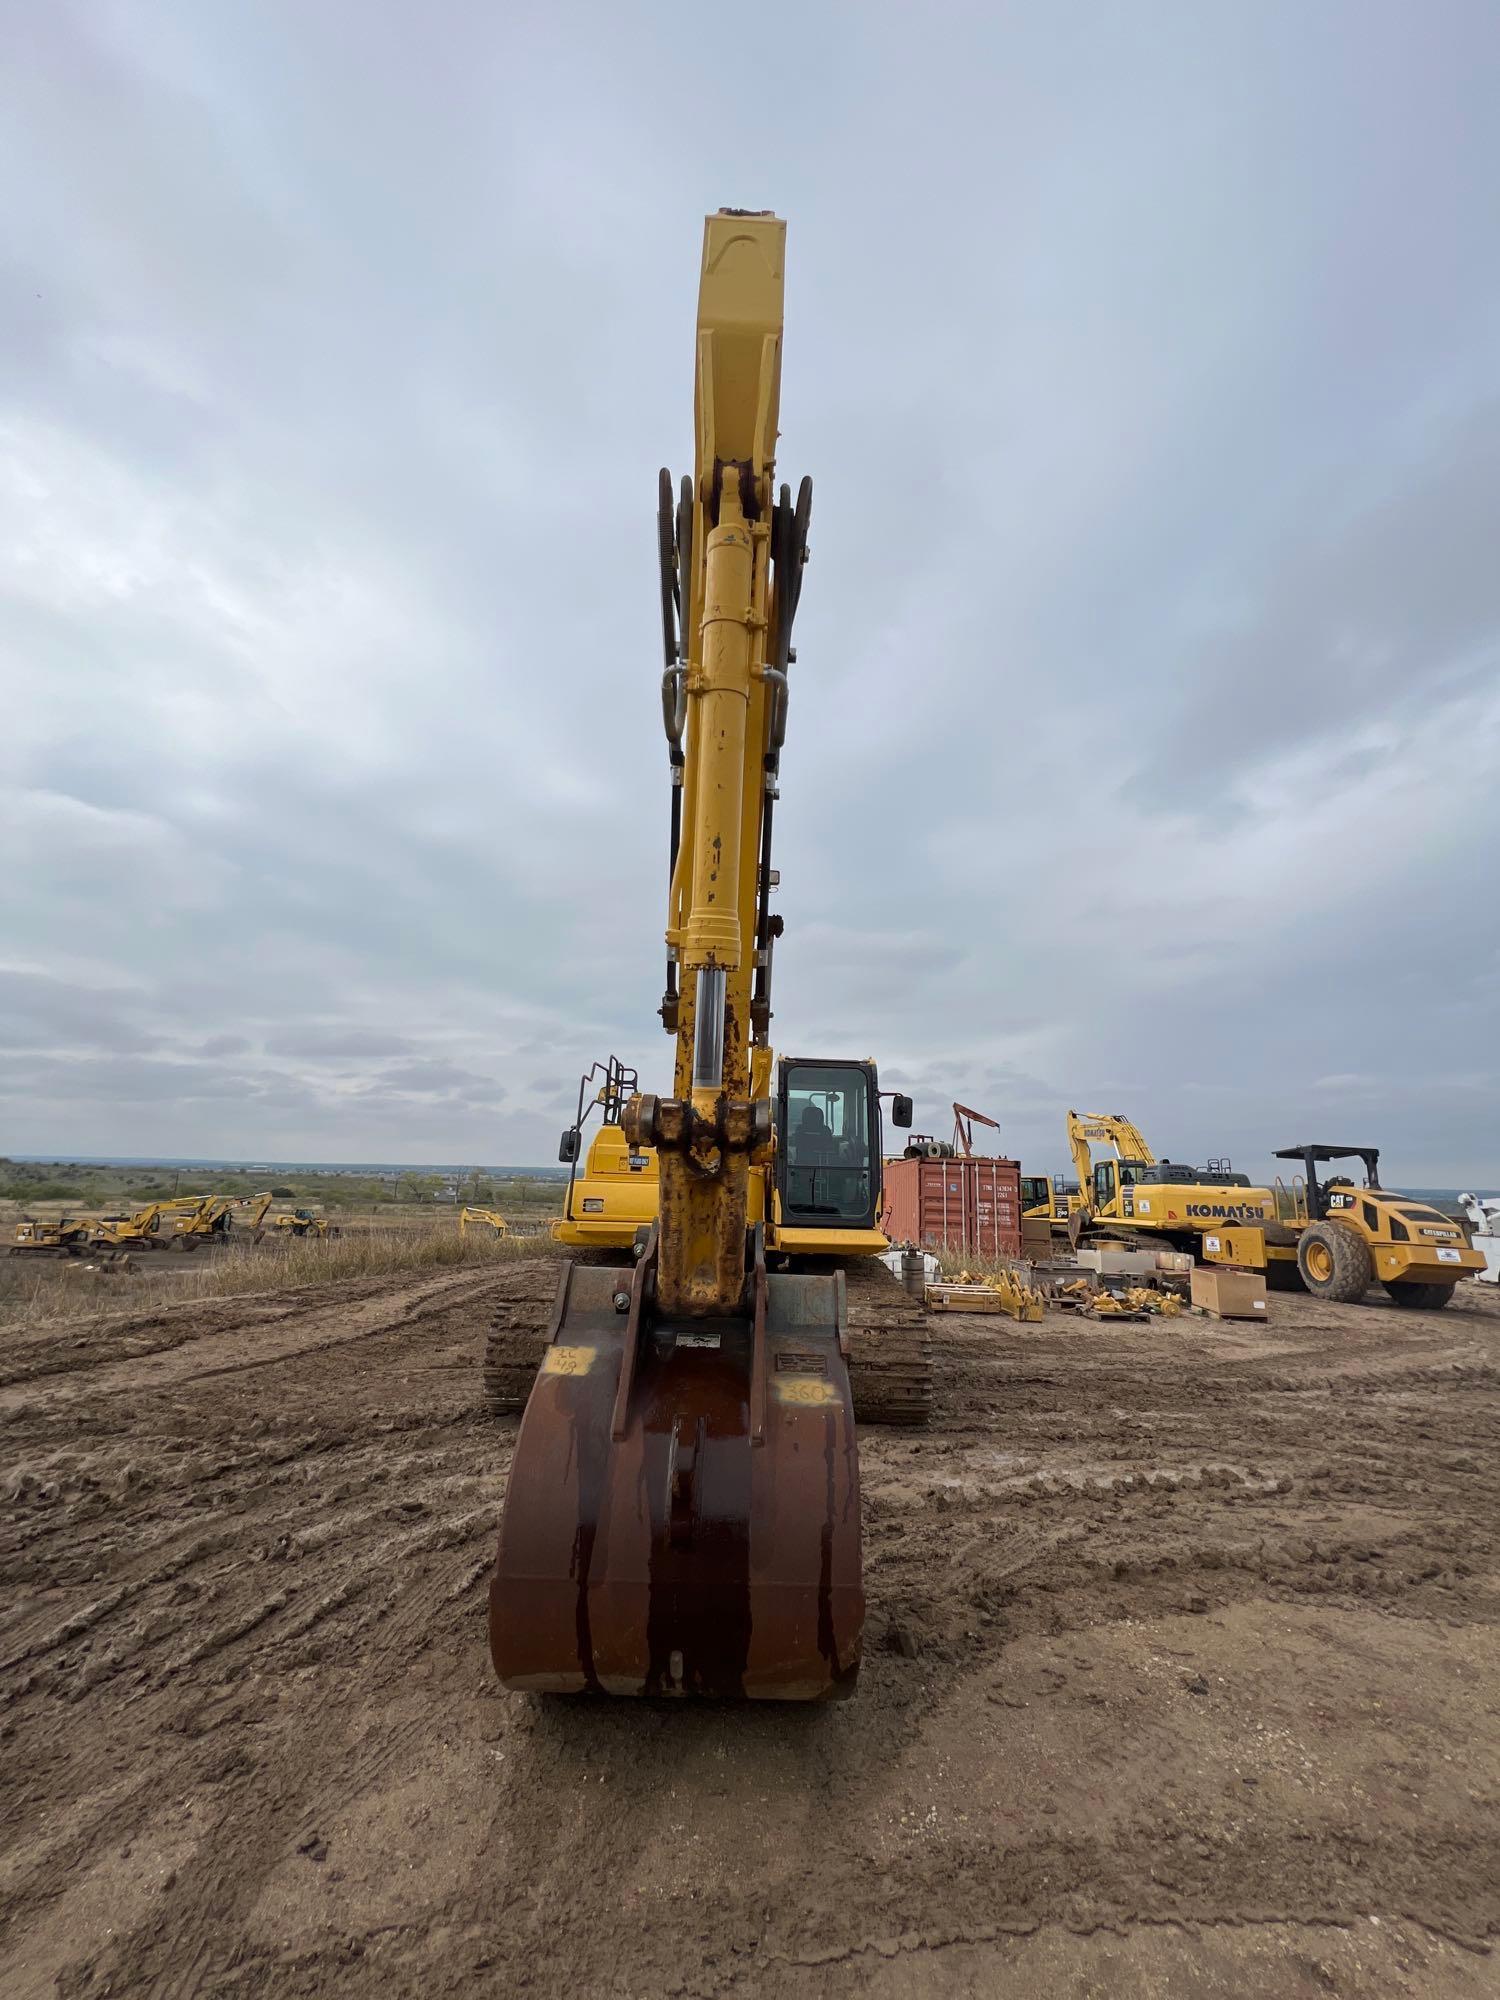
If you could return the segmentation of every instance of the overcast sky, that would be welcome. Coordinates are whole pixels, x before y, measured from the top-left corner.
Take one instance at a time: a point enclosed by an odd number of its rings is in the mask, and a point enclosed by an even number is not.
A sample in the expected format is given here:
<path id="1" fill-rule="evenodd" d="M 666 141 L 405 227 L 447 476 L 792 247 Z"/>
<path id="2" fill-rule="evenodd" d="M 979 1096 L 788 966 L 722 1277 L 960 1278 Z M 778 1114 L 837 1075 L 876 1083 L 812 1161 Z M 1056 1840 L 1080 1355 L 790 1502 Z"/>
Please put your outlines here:
<path id="1" fill-rule="evenodd" d="M 0 136 L 0 830 L 0 1151 L 534 1163 L 551 1159 L 583 1066 L 615 1049 L 659 1087 L 666 818 L 653 517 L 657 467 L 690 465 L 692 331 L 703 212 L 771 206 L 790 220 L 780 476 L 817 482 L 782 791 L 776 1040 L 786 1053 L 872 1055 L 942 1134 L 955 1096 L 992 1113 L 1028 1167 L 1061 1168 L 1066 1107 L 1127 1111 L 1161 1152 L 1264 1170 L 1271 1147 L 1306 1138 L 1380 1143 L 1391 1180 L 1460 1184 L 1500 1178 L 1500 12 L 1487 0 L 1212 5 L 638 6 L 4 0 Z"/>

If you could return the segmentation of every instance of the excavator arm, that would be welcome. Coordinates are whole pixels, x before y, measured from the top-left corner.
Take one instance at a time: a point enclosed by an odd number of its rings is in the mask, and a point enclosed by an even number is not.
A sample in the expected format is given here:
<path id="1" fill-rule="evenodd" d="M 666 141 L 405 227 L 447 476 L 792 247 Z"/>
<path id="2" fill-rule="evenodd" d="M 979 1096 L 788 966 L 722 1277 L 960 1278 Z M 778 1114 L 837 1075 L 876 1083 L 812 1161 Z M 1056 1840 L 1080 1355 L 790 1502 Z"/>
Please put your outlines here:
<path id="1" fill-rule="evenodd" d="M 667 929 L 668 975 L 661 1016 L 676 1040 L 672 1097 L 639 1096 L 625 1111 L 626 1141 L 659 1152 L 660 1208 L 657 1291 L 663 1309 L 696 1316 L 736 1310 L 744 1289 L 750 1168 L 770 1160 L 774 1145 L 770 1089 L 771 823 L 785 722 L 790 637 L 806 553 L 811 487 L 804 480 L 797 504 L 773 483 L 781 372 L 785 224 L 774 216 L 723 212 L 707 220 L 700 280 L 695 373 L 695 471 L 670 514 L 671 475 L 661 473 L 659 522 L 664 620 L 663 708 L 674 793 Z"/>
<path id="2" fill-rule="evenodd" d="M 655 1149 L 660 1180 L 659 1215 L 631 1272 L 569 1264 L 513 1456 L 490 1600 L 490 1648 L 499 1677 L 515 1689 L 816 1699 L 853 1690 L 863 1624 L 858 1477 L 841 1275 L 770 1275 L 761 1224 L 750 1227 L 749 1177 L 775 1154 L 770 1055 L 771 829 L 785 719 L 790 638 L 806 552 L 811 487 L 776 489 L 785 225 L 772 215 L 720 210 L 705 223 L 696 342 L 694 473 L 675 498 L 669 473 L 659 477 L 658 531 L 664 648 L 662 700 L 672 792 L 664 1025 L 676 1042 L 671 1096 L 634 1095 L 620 1117 L 629 1146 Z"/>
<path id="3" fill-rule="evenodd" d="M 1083 1214 L 1090 1217 L 1094 1212 L 1091 1141 L 1112 1145 L 1118 1159 L 1129 1163 L 1154 1164 L 1155 1157 L 1138 1128 L 1122 1115 L 1081 1113 L 1069 1109 L 1067 1116 L 1067 1136 L 1079 1185 L 1079 1194 Z"/>

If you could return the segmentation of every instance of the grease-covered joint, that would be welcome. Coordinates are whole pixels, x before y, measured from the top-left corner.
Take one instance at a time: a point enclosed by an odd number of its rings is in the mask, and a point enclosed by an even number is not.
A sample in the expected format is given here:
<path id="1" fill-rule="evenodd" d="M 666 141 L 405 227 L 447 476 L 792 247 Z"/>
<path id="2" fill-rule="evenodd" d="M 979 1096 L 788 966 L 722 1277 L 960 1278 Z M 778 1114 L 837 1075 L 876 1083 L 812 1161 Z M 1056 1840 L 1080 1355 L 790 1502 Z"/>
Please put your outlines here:
<path id="1" fill-rule="evenodd" d="M 771 1103 L 767 1099 L 717 1098 L 710 1113 L 702 1110 L 687 1100 L 644 1093 L 632 1099 L 624 1108 L 621 1123 L 629 1147 L 653 1147 L 660 1151 L 689 1153 L 701 1159 L 713 1153 L 746 1153 L 752 1164 L 765 1164 L 774 1153 L 774 1129 Z"/>

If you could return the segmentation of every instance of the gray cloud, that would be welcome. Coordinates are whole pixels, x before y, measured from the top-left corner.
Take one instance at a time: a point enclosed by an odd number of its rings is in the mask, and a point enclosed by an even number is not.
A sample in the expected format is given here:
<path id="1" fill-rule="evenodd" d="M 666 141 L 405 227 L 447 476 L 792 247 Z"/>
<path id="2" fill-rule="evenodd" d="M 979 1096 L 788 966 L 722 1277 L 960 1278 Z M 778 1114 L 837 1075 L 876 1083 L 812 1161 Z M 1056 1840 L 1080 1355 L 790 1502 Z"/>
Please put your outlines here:
<path id="1" fill-rule="evenodd" d="M 1 843 L 3 1147 L 33 1150 L 550 1159 L 580 1071 L 614 1048 L 660 1083 L 670 1052 L 658 1026 L 667 793 L 654 696 L 653 473 L 690 451 L 690 334 L 700 215 L 722 201 L 767 202 L 791 218 L 782 472 L 819 485 L 783 783 L 777 1037 L 789 1051 L 873 1053 L 941 1131 L 953 1096 L 992 1111 L 1023 1158 L 1060 1167 L 1065 1105 L 1116 1096 L 1164 1150 L 1261 1159 L 1314 1122 L 1356 1123 L 1408 1180 L 1495 1180 L 1493 1026 L 1500 997 L 1492 873 L 1500 815 L 1500 601 L 1489 543 L 1500 500 L 1500 278 L 1492 253 L 1500 31 L 1485 9 L 1139 7 L 1088 20 L 1042 5 L 851 17 L 773 8 L 763 40 L 641 9 L 451 9 L 440 34 L 393 4 L 266 5 L 236 22 L 172 1 L 22 10 L 1 157 L 0 339 Z M 772 107 L 743 183 L 681 135 L 681 110 L 731 63 L 745 101 Z"/>

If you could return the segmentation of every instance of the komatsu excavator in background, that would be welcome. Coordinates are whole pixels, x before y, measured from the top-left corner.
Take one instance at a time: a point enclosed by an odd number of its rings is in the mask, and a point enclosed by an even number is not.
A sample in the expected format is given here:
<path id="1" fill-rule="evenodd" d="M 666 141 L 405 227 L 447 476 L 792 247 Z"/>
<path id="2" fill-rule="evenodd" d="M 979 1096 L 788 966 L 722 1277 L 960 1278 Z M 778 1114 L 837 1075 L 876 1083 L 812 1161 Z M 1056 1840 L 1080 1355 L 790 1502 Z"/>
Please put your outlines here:
<path id="1" fill-rule="evenodd" d="M 766 1238 L 775 1226 L 789 1255 L 832 1222 L 874 1227 L 880 1163 L 879 1089 L 872 1064 L 773 1060 L 770 1043 L 772 823 L 786 723 L 792 628 L 806 559 L 811 487 L 776 487 L 785 224 L 771 215 L 722 210 L 705 223 L 696 346 L 695 472 L 675 499 L 669 474 L 661 474 L 659 525 L 666 663 L 661 692 L 672 782 L 667 984 L 660 1014 L 676 1046 L 671 1095 L 641 1094 L 628 1071 L 605 1072 L 606 1127 L 613 1110 L 626 1154 L 654 1156 L 658 1191 L 633 1265 L 567 1264 L 546 1334 L 498 1323 L 486 1362 L 489 1384 L 532 1385 L 512 1460 L 490 1597 L 490 1646 L 500 1679 L 519 1690 L 816 1699 L 850 1693 L 860 1664 L 864 1611 L 856 1422 L 862 1382 L 879 1407 L 897 1333 L 862 1349 L 849 1320 L 842 1269 L 770 1271 Z"/>
<path id="2" fill-rule="evenodd" d="M 1227 1161 L 1210 1162 L 1206 1170 L 1156 1159 L 1137 1126 L 1121 1115 L 1067 1112 L 1067 1134 L 1080 1188 L 1067 1222 L 1074 1245 L 1087 1236 L 1138 1236 L 1179 1249 L 1196 1249 L 1203 1234 L 1233 1222 L 1275 1221 L 1276 1205 L 1272 1190 L 1252 1186 L 1245 1175 L 1233 1173 Z M 1090 1142 L 1110 1144 L 1114 1156 L 1092 1161 Z"/>

